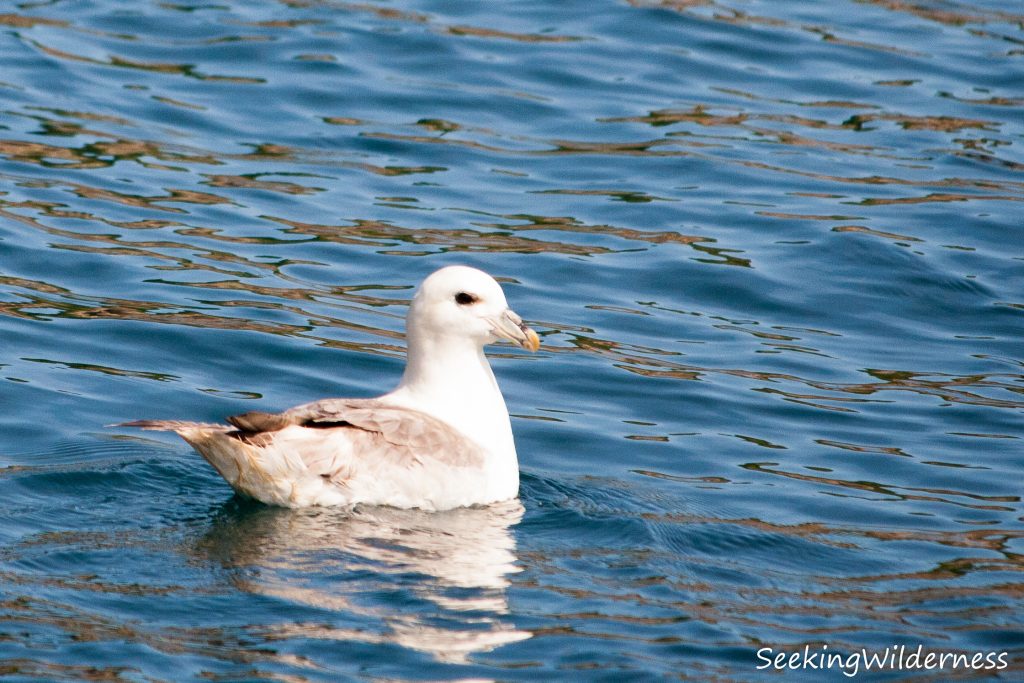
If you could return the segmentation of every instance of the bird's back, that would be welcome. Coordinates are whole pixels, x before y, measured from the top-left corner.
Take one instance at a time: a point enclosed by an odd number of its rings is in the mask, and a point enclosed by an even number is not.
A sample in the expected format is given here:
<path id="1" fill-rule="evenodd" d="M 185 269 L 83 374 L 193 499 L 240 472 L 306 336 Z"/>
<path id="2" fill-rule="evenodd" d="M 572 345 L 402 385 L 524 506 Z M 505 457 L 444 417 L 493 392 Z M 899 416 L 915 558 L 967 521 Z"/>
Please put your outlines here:
<path id="1" fill-rule="evenodd" d="M 269 504 L 284 506 L 378 504 L 405 508 L 442 509 L 494 502 L 516 496 L 514 491 L 497 491 L 490 479 L 487 452 L 446 424 L 419 411 L 383 404 L 379 401 L 334 399 L 304 405 L 279 414 L 251 413 L 231 418 L 232 426 L 172 421 L 139 421 L 128 425 L 177 432 L 219 472 L 236 492 Z"/>

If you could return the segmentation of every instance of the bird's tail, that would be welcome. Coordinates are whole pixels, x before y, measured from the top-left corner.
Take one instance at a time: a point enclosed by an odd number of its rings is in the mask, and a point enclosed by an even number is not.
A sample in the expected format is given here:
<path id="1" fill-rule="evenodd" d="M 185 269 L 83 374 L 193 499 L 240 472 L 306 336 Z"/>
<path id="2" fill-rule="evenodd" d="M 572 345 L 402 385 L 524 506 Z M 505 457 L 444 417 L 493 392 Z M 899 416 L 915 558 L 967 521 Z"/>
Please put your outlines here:
<path id="1" fill-rule="evenodd" d="M 220 431 L 229 431 L 231 428 L 227 426 L 211 423 L 202 423 L 185 421 L 167 420 L 136 420 L 133 421 L 115 424 L 108 426 L 115 427 L 129 427 L 140 428 L 145 430 L 168 431 L 172 431 L 179 432 L 200 429 Z"/>
<path id="2" fill-rule="evenodd" d="M 252 444 L 234 428 L 228 425 L 168 420 L 140 420 L 120 424 L 115 426 L 141 428 L 147 430 L 173 431 L 190 445 L 240 494 L 269 504 L 288 506 L 293 505 L 293 483 L 304 468 L 292 458 L 282 456 L 278 449 L 267 448 L 271 443 Z"/>

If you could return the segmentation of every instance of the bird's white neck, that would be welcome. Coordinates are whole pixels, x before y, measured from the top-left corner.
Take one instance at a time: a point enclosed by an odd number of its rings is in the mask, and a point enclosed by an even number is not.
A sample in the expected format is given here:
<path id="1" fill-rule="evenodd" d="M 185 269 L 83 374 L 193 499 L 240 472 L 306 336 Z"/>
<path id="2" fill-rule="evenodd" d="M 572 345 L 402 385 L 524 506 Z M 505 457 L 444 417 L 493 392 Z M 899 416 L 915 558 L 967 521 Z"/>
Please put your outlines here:
<path id="1" fill-rule="evenodd" d="M 422 411 L 443 420 L 484 447 L 493 456 L 502 460 L 511 459 L 511 465 L 517 468 L 515 448 L 507 409 L 493 373 L 481 347 L 473 340 L 454 335 L 446 337 L 424 337 L 410 337 L 407 364 L 401 381 L 396 389 L 385 397 L 389 401 Z"/>

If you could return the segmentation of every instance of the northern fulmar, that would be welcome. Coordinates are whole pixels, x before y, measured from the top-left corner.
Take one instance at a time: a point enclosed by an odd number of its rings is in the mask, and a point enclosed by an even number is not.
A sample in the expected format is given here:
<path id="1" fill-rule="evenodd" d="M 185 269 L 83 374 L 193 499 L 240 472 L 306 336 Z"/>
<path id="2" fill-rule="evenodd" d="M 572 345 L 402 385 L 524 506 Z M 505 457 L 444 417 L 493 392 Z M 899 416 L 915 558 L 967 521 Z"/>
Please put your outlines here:
<path id="1" fill-rule="evenodd" d="M 140 420 L 119 425 L 177 432 L 223 476 L 236 492 L 269 504 L 289 507 L 368 504 L 437 510 L 492 503 L 517 497 L 519 484 L 518 462 L 508 411 L 483 349 L 485 345 L 503 338 L 533 352 L 539 348 L 539 337 L 509 308 L 500 285 L 483 271 L 463 266 L 448 266 L 433 273 L 419 286 L 407 313 L 407 364 L 397 388 L 376 398 L 323 399 L 278 413 L 251 412 L 227 418 L 228 425 L 166 420 Z"/>

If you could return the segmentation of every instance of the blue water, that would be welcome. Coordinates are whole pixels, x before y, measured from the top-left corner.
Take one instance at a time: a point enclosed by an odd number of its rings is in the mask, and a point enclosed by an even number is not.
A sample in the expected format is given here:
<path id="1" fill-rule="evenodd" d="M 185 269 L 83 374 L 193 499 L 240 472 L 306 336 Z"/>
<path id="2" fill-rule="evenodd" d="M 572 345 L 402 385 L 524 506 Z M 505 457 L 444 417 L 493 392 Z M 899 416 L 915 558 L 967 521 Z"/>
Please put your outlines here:
<path id="1" fill-rule="evenodd" d="M 493 3 L 409 1 L 155 2 L 28 0 L 0 12 L 0 677 L 12 680 L 220 681 L 453 680 L 760 680 L 775 672 L 756 653 L 881 651 L 900 646 L 940 653 L 1006 653 L 1006 668 L 860 671 L 857 680 L 941 680 L 974 674 L 1018 681 L 1024 670 L 1024 9 L 1002 1 L 789 3 L 658 0 Z M 391 388 L 403 368 L 403 317 L 414 286 L 430 271 L 455 262 L 478 266 L 502 279 L 509 301 L 543 336 L 537 355 L 495 345 L 490 356 L 512 413 L 523 477 L 519 504 L 435 514 L 390 509 L 282 511 L 239 500 L 211 468 L 174 437 L 104 427 L 134 417 L 215 420 L 250 409 L 275 410 L 325 396 L 369 396 Z M 786 673 L 802 680 L 850 680 L 835 669 Z"/>

